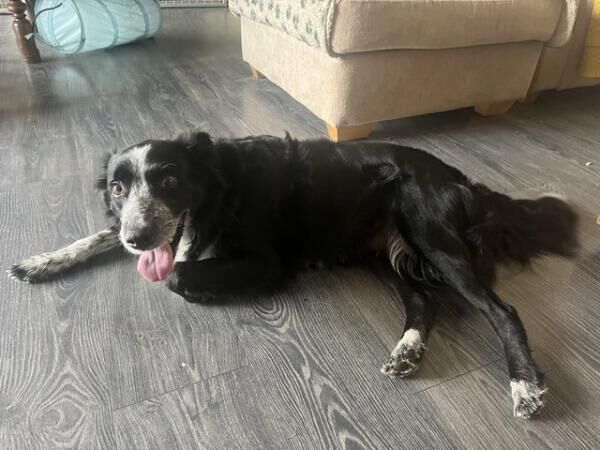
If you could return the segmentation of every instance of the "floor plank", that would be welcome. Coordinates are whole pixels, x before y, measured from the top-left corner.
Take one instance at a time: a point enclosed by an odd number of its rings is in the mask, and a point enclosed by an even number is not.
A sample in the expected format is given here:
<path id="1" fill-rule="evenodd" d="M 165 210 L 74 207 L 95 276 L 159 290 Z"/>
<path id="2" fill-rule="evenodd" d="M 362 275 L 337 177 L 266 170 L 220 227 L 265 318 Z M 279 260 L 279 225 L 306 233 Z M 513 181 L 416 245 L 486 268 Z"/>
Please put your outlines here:
<path id="1" fill-rule="evenodd" d="M 482 118 L 467 109 L 377 124 L 373 138 L 421 147 L 495 189 L 521 197 L 533 197 L 547 190 L 565 193 L 581 215 L 582 253 L 573 263 L 550 257 L 533 265 L 532 271 L 505 270 L 497 292 L 517 307 L 529 333 L 531 344 L 549 385 L 548 406 L 537 420 L 523 423 L 512 418 L 505 363 L 498 340 L 479 314 L 443 306 L 419 375 L 405 380 L 389 380 L 378 371 L 400 334 L 405 315 L 395 293 L 362 268 L 305 273 L 276 295 L 239 299 L 212 306 L 189 305 L 157 284 L 146 283 L 136 275 L 134 259 L 118 251 L 96 259 L 87 267 L 46 285 L 28 286 L 0 277 L 0 448 L 457 448 L 539 448 L 592 448 L 600 446 L 597 419 L 600 415 L 600 311 L 600 231 L 595 219 L 600 212 L 600 88 L 543 93 L 534 104 L 519 104 L 502 117 Z M 241 59 L 239 21 L 224 10 L 164 10 L 164 27 L 154 39 L 95 53 L 63 57 L 41 46 L 45 62 L 31 67 L 20 63 L 7 16 L 0 16 L 0 209 L 0 259 L 5 267 L 27 255 L 57 247 L 105 226 L 105 219 L 93 185 L 103 153 L 151 137 L 170 137 L 197 127 L 223 137 L 291 132 L 297 138 L 326 136 L 323 123 L 269 80 L 254 80 Z"/>
<path id="2" fill-rule="evenodd" d="M 161 448 L 184 449 L 209 448 L 217 449 L 270 448 L 302 448 L 302 438 L 295 427 L 290 427 L 286 421 L 292 411 L 284 409 L 279 416 L 260 394 L 262 389 L 254 378 L 251 370 L 247 368 L 229 372 L 159 396 L 115 412 L 118 448 L 135 448 L 154 449 Z"/>
<path id="3" fill-rule="evenodd" d="M 106 304 L 98 301 L 104 279 L 97 275 L 98 283 L 90 284 L 83 278 L 68 278 L 56 283 L 32 287 L 14 282 L 6 277 L 0 277 L 0 290 L 3 300 L 0 304 L 0 448 L 52 448 L 60 446 L 83 448 L 111 448 L 115 442 L 105 354 L 108 331 Z M 8 236 L 0 250 L 0 261 L 7 262 L 35 251 L 41 242 L 52 247 L 62 245 L 87 231 L 81 180 L 75 176 L 58 181 L 31 184 L 25 191 L 20 185 L 0 194 L 0 231 L 3 236 Z"/>
<path id="4" fill-rule="evenodd" d="M 515 448 L 519 449 L 542 448 L 598 448 L 600 442 L 596 427 L 581 423 L 571 409 L 558 397 L 548 394 L 545 408 L 541 417 L 531 421 L 515 421 L 506 411 L 512 408 L 510 397 L 507 395 L 506 370 L 504 363 L 496 363 L 473 371 L 463 376 L 418 394 L 420 412 L 436 419 L 447 426 L 444 436 L 451 436 L 451 442 L 454 447 L 465 448 Z M 452 405 L 452 407 L 439 407 L 439 405 Z"/>

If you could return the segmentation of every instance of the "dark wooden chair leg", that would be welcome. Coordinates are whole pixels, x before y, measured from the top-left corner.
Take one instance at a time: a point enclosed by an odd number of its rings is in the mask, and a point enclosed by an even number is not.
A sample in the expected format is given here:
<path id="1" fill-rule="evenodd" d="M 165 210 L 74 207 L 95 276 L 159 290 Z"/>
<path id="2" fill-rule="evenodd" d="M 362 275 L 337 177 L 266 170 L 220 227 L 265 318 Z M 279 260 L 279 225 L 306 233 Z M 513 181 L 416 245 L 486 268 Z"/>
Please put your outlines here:
<path id="1" fill-rule="evenodd" d="M 34 39 L 32 25 L 27 19 L 26 14 L 27 6 L 20 0 L 9 0 L 7 7 L 13 17 L 13 29 L 15 33 L 19 49 L 24 60 L 28 63 L 38 63 L 42 61 Z"/>
<path id="2" fill-rule="evenodd" d="M 34 19 L 34 12 L 33 10 L 35 6 L 35 0 L 30 0 L 25 2 L 27 6 L 25 12 L 27 20 L 33 25 Z"/>

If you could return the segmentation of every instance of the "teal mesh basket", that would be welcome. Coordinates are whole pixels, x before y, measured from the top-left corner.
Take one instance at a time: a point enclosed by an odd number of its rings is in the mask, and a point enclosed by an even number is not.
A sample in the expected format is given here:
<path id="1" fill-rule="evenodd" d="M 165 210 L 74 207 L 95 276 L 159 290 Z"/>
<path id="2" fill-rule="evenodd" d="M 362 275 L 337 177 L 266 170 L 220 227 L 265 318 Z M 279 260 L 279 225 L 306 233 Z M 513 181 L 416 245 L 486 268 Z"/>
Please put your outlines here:
<path id="1" fill-rule="evenodd" d="M 150 37 L 159 30 L 161 22 L 160 9 L 158 0 L 37 0 L 35 4 L 35 22 L 37 35 L 48 45 L 62 53 L 77 53 L 107 48 Z"/>

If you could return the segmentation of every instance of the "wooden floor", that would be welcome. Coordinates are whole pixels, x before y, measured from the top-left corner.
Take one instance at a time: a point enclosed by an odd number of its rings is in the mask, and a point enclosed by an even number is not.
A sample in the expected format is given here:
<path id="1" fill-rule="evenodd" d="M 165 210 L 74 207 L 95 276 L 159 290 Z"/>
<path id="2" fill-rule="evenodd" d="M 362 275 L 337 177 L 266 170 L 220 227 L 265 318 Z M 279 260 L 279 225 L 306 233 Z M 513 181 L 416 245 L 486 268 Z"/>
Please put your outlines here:
<path id="1" fill-rule="evenodd" d="M 600 88 L 543 94 L 535 104 L 518 105 L 506 116 L 484 119 L 466 110 L 390 122 L 377 127 L 373 137 L 422 147 L 498 190 L 524 197 L 552 189 L 567 194 L 581 213 L 583 252 L 575 262 L 547 258 L 528 272 L 507 271 L 497 291 L 517 307 L 526 326 L 536 359 L 547 373 L 549 393 L 543 415 L 530 422 L 513 419 L 504 357 L 491 329 L 478 314 L 445 308 L 433 333 L 423 367 L 415 378 L 391 380 L 378 372 L 402 332 L 405 311 L 396 297 L 365 271 L 357 269 L 307 273 L 285 291 L 273 296 L 210 306 L 189 305 L 159 284 L 149 284 L 136 275 L 134 259 L 117 252 L 96 261 L 88 268 L 51 284 L 31 286 L 0 277 L 0 448 L 164 449 L 411 448 L 600 448 L 600 226 L 595 223 L 600 210 Z M 28 68 L 18 60 L 8 16 L 0 16 L 0 259 L 4 268 L 29 254 L 55 248 L 103 227 L 105 222 L 93 184 L 102 152 L 150 137 L 169 137 L 195 126 L 221 137 L 264 133 L 282 135 L 286 129 L 299 138 L 325 135 L 324 124 L 268 80 L 254 80 L 241 60 L 238 21 L 223 10 L 165 10 L 163 29 L 154 40 L 75 57 L 61 57 L 42 47 L 46 63 Z"/>

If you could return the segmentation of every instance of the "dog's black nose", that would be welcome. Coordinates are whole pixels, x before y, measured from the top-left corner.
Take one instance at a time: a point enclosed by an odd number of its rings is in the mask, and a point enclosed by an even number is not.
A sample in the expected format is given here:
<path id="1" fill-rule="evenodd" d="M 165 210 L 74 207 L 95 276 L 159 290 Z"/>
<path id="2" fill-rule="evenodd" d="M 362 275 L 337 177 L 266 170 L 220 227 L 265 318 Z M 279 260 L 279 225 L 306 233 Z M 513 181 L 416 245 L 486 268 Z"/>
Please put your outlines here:
<path id="1" fill-rule="evenodd" d="M 137 241 L 133 239 L 128 239 L 126 242 L 128 245 L 134 248 L 137 248 Z"/>
<path id="2" fill-rule="evenodd" d="M 126 243 L 131 247 L 138 250 L 144 250 L 148 249 L 152 239 L 151 234 L 147 233 L 140 233 L 136 235 L 127 239 L 126 238 Z"/>

